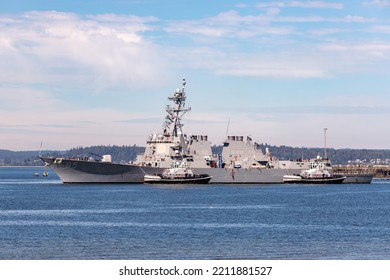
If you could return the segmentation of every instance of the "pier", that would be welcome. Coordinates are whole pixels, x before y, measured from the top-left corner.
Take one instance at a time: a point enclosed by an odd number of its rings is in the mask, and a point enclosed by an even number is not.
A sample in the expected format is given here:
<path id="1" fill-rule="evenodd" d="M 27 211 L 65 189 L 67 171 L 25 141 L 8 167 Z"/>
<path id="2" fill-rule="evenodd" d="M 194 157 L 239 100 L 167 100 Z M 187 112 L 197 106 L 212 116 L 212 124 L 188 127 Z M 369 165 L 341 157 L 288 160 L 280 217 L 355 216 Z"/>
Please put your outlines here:
<path id="1" fill-rule="evenodd" d="M 385 179 L 390 179 L 390 165 L 335 165 L 334 164 L 333 169 L 335 173 L 352 174 L 374 174 L 374 178 Z"/>

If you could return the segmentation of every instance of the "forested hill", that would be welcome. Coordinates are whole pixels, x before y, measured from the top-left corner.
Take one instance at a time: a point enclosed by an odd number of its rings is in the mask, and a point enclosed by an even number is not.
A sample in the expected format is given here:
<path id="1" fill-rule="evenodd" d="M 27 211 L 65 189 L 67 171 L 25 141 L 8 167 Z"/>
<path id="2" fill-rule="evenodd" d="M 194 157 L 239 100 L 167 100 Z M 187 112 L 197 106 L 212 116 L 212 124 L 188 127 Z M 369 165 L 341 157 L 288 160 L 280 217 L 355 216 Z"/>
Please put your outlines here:
<path id="1" fill-rule="evenodd" d="M 331 160 L 333 164 L 347 164 L 352 162 L 355 163 L 380 164 L 390 164 L 390 149 L 383 150 L 379 149 L 340 149 L 326 148 L 327 156 Z M 258 148 L 262 149 L 264 153 L 267 146 L 271 154 L 280 159 L 288 159 L 311 158 L 317 157 L 319 154 L 322 158 L 324 155 L 324 148 L 310 148 L 300 147 L 302 148 L 283 146 L 273 146 L 265 144 L 260 144 Z"/>
<path id="2" fill-rule="evenodd" d="M 55 156 L 60 156 L 64 154 L 64 152 L 56 151 L 13 151 L 0 149 L 0 166 L 42 166 L 43 162 L 39 159 L 39 154 L 49 154 Z"/>
<path id="3" fill-rule="evenodd" d="M 137 154 L 143 153 L 146 147 L 134 146 L 103 146 L 81 147 L 73 148 L 67 151 L 18 151 L 0 150 L 0 166 L 23 166 L 44 165 L 38 156 L 40 152 L 43 155 L 70 157 L 89 157 L 93 156 L 97 158 L 101 155 L 107 154 L 111 154 L 113 162 L 118 162 L 125 161 L 127 162 L 135 160 Z M 361 163 L 372 164 L 390 164 L 390 150 L 354 149 L 337 149 L 327 148 L 327 157 L 335 164 Z M 264 153 L 267 147 L 272 155 L 280 159 L 288 159 L 313 158 L 319 155 L 324 156 L 324 148 L 302 148 L 283 146 L 274 146 L 266 144 L 260 144 L 259 147 Z M 213 154 L 221 154 L 222 146 L 212 146 Z"/>
<path id="4" fill-rule="evenodd" d="M 94 157 L 98 160 L 100 155 L 111 154 L 113 162 L 130 161 L 135 159 L 137 154 L 144 153 L 145 147 L 134 146 L 102 146 L 80 147 L 73 148 L 69 150 L 65 151 L 20 151 L 0 150 L 0 166 L 42 166 L 43 162 L 39 158 L 39 154 L 46 156 L 52 156 L 69 158 L 72 157 Z"/>

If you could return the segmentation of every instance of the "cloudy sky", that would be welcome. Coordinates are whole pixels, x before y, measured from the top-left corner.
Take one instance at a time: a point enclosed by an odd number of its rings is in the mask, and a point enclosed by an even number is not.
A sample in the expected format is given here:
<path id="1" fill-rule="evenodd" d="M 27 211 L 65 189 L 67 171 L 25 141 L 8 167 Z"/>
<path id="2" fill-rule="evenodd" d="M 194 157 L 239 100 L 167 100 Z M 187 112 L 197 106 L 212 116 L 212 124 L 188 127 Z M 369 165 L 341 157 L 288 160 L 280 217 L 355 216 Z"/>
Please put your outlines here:
<path id="1" fill-rule="evenodd" d="M 39 150 L 41 141 L 45 149 L 67 149 L 77 146 L 104 145 L 144 145 L 148 134 L 160 131 L 164 118 L 168 95 L 181 85 L 182 77 L 187 79 L 187 104 L 193 108 L 184 118 L 186 133 L 207 134 L 214 144 L 220 144 L 226 136 L 228 122 L 230 135 L 249 135 L 258 142 L 276 145 L 319 147 L 323 146 L 323 128 L 327 128 L 328 146 L 336 148 L 390 148 L 390 0 L 336 1 L 264 1 L 114 0 L 71 0 L 65 1 L 43 0 L 0 0 L 0 149 L 23 150 Z"/>

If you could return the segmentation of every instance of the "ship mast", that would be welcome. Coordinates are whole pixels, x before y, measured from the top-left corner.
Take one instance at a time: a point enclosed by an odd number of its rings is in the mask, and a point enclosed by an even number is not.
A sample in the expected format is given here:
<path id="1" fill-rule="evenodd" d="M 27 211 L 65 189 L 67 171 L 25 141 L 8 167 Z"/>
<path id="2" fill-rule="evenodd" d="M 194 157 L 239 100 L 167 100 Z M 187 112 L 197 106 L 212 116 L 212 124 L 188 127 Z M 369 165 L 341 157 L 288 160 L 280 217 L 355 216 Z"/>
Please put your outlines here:
<path id="1" fill-rule="evenodd" d="M 165 136 L 170 136 L 177 137 L 178 135 L 182 135 L 182 129 L 183 125 L 181 119 L 185 113 L 192 109 L 190 108 L 185 108 L 185 102 L 186 98 L 185 89 L 186 81 L 187 80 L 183 79 L 182 84 L 183 85 L 182 89 L 177 89 L 174 94 L 170 97 L 167 98 L 174 102 L 175 106 L 166 105 L 166 109 L 167 115 L 163 127 L 163 132 Z"/>

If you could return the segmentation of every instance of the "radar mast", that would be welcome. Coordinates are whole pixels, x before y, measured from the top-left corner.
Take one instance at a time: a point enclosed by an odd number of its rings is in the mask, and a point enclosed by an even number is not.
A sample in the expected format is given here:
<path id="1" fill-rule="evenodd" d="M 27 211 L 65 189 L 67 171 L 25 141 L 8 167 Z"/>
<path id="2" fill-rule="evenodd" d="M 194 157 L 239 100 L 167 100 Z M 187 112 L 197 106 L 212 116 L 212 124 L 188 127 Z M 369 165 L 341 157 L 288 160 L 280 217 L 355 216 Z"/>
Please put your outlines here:
<path id="1" fill-rule="evenodd" d="M 183 86 L 182 89 L 177 89 L 172 96 L 168 97 L 169 100 L 174 102 L 174 106 L 167 105 L 166 110 L 167 114 L 163 126 L 163 136 L 169 136 L 176 137 L 183 134 L 182 129 L 183 125 L 181 120 L 185 113 L 191 110 L 191 108 L 185 108 L 186 93 L 185 90 L 186 80 L 183 78 L 182 83 Z"/>

